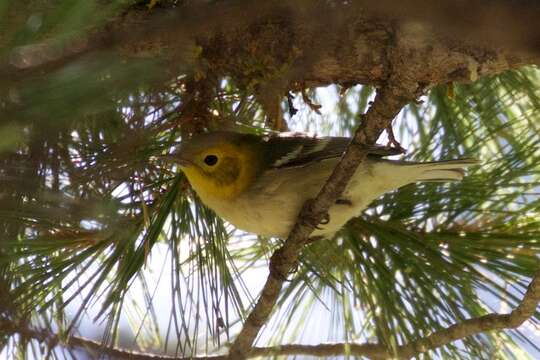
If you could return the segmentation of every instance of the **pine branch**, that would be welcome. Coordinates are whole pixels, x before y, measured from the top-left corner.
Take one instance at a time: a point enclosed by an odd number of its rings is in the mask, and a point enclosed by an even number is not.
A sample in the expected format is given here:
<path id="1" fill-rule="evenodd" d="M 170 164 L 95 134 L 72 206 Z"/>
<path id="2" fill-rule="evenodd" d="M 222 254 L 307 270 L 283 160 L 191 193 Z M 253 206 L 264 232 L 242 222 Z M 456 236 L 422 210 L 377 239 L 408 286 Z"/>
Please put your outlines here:
<path id="1" fill-rule="evenodd" d="M 460 339 L 487 331 L 517 328 L 534 314 L 540 302 L 540 267 L 532 279 L 522 300 L 516 308 L 508 314 L 502 314 L 494 313 L 471 319 L 450 326 L 404 346 L 399 347 L 398 352 L 400 358 L 410 358 L 424 352 L 431 350 Z"/>
<path id="2" fill-rule="evenodd" d="M 291 344 L 272 347 L 255 347 L 246 356 L 250 357 L 261 356 L 295 355 L 328 356 L 350 355 L 363 356 L 374 359 L 385 359 L 391 357 L 403 359 L 408 359 L 412 357 L 460 339 L 487 331 L 516 328 L 533 315 L 540 302 L 540 269 L 538 269 L 530 283 L 522 300 L 516 308 L 508 314 L 502 314 L 494 313 L 464 321 L 453 325 L 406 345 L 399 346 L 394 353 L 389 352 L 383 345 L 370 343 L 358 344 L 351 343 L 347 344 L 343 343 L 308 345 Z M 58 345 L 83 348 L 101 355 L 107 355 L 113 358 L 143 360 L 181 360 L 185 359 L 204 360 L 224 360 L 228 356 L 222 355 L 181 358 L 165 355 L 156 355 L 106 347 L 98 342 L 80 337 L 72 336 L 64 339 L 46 329 L 37 330 L 23 324 L 17 324 L 4 320 L 0 325 L 0 333 L 9 335 L 16 333 L 27 339 L 34 339 L 46 344 L 51 348 Z"/>
<path id="3" fill-rule="evenodd" d="M 380 90 L 349 145 L 341 160 L 315 199 L 307 201 L 300 212 L 298 219 L 283 246 L 272 255 L 269 266 L 270 272 L 257 303 L 247 318 L 241 331 L 230 349 L 229 359 L 243 359 L 249 354 L 252 345 L 261 328 L 267 321 L 278 298 L 281 289 L 286 278 L 295 267 L 300 252 L 317 225 L 321 223 L 324 218 L 328 216 L 327 211 L 332 206 L 342 193 L 357 168 L 367 155 L 363 148 L 366 145 L 374 144 L 384 129 L 390 126 L 393 119 L 408 102 L 416 97 L 416 84 L 407 82 L 396 76 L 389 84 Z M 395 87 L 391 84 L 401 84 Z M 410 84 L 408 89 L 404 84 Z"/>
<path id="4" fill-rule="evenodd" d="M 414 7 L 390 7 L 390 1 L 365 4 L 361 2 L 332 7 L 308 0 L 291 2 L 267 3 L 238 1 L 187 4 L 181 10 L 176 6 L 148 11 L 137 6 L 126 7 L 120 17 L 110 13 L 103 19 L 105 25 L 96 25 L 87 32 L 66 40 L 64 36 L 9 49 L 7 59 L 0 59 L 0 75 L 13 86 L 27 79 L 49 73 L 86 58 L 95 58 L 97 54 L 110 53 L 117 57 L 132 59 L 146 58 L 161 59 L 160 68 L 166 68 L 173 72 L 178 70 L 178 64 L 191 69 L 200 38 L 212 41 L 213 34 L 220 36 L 228 34 L 233 37 L 231 42 L 219 41 L 219 48 L 211 51 L 217 54 L 218 64 L 213 64 L 222 73 L 217 75 L 231 75 L 231 68 L 237 70 L 238 49 L 250 48 L 246 38 L 238 36 L 238 29 L 245 29 L 256 23 L 258 29 L 280 12 L 289 15 L 282 20 L 287 30 L 302 29 L 302 34 L 289 34 L 289 49 L 296 49 L 289 55 L 281 48 L 281 56 L 293 58 L 299 53 L 306 55 L 295 60 L 299 68 L 286 64 L 291 78 L 280 79 L 281 83 L 302 83 L 310 87 L 332 84 L 337 78 L 342 83 L 360 83 L 380 86 L 390 74 L 385 69 L 388 39 L 382 30 L 377 37 L 370 29 L 374 26 L 381 28 L 390 27 L 395 18 L 414 22 L 418 17 L 429 24 L 445 24 L 445 38 L 455 37 L 451 42 L 446 39 L 430 39 L 425 35 L 439 32 L 429 28 L 419 32 L 421 41 L 414 37 L 413 42 L 427 42 L 425 46 L 414 49 L 426 70 L 421 81 L 444 83 L 451 81 L 471 81 L 471 76 L 494 74 L 528 64 L 539 64 L 538 51 L 532 55 L 525 50 L 537 50 L 531 42 L 537 34 L 526 26 L 530 23 L 522 18 L 533 19 L 538 12 L 535 6 L 516 13 L 505 10 L 516 8 L 511 4 L 498 11 L 505 21 L 495 20 L 488 15 L 481 17 L 482 26 L 478 27 L 475 21 L 464 21 L 456 27 L 454 16 L 448 16 L 447 8 L 475 20 L 475 15 L 485 13 L 480 10 L 484 4 L 479 0 L 473 9 L 465 8 L 446 0 L 444 6 L 422 6 L 422 1 L 412 1 Z M 334 45 L 337 39 L 346 42 L 369 42 L 370 52 L 355 53 L 351 59 L 348 51 L 333 53 L 330 59 L 326 55 L 338 50 Z M 350 24 L 357 21 L 361 24 L 371 24 L 350 38 L 349 27 L 336 24 Z M 470 32 L 482 35 L 470 48 L 455 46 L 455 42 L 470 41 Z M 390 13 L 383 22 L 380 16 L 367 17 L 366 9 Z M 504 26 L 504 33 L 492 31 L 494 24 L 505 23 L 511 20 L 513 27 Z M 495 45 L 485 49 L 484 38 L 486 33 Z M 271 47 L 269 43 L 262 44 L 263 39 L 255 37 L 261 48 Z M 229 47 L 234 56 L 227 58 L 227 53 L 219 53 Z M 520 39 L 527 39 L 525 46 L 516 47 Z M 330 25 L 334 30 L 331 37 L 326 30 Z M 297 39 L 314 38 L 305 42 L 293 42 Z M 321 63 L 334 64 L 333 66 L 312 66 Z M 316 39 L 318 46 L 314 49 L 311 45 Z M 265 71 L 276 71 L 274 65 Z M 248 36 L 252 36 L 249 31 L 241 31 Z M 217 60 L 205 59 L 211 63 Z"/>
<path id="5" fill-rule="evenodd" d="M 54 333 L 48 329 L 36 329 L 25 323 L 19 322 L 19 323 L 3 319 L 0 323 L 0 334 L 5 334 L 10 335 L 17 334 L 27 340 L 32 339 L 46 345 L 51 349 L 59 345 L 71 348 L 82 348 L 100 355 L 107 355 L 113 358 L 141 360 L 167 360 L 176 359 L 176 357 L 147 354 L 108 347 L 96 341 L 81 337 L 71 336 L 64 338 Z M 202 357 L 197 358 L 203 360 L 208 358 Z M 210 358 L 215 360 L 215 357 Z"/>
<path id="6" fill-rule="evenodd" d="M 540 267 L 532 279 L 522 300 L 516 308 L 508 314 L 493 313 L 476 318 L 465 320 L 410 343 L 398 347 L 394 353 L 388 351 L 383 345 L 366 343 L 362 344 L 346 344 L 342 343 L 310 345 L 286 345 L 273 348 L 254 348 L 249 356 L 278 355 L 294 355 L 330 356 L 349 355 L 362 356 L 374 359 L 385 359 L 389 358 L 408 359 L 431 350 L 461 339 L 488 331 L 517 328 L 534 314 L 540 302 Z"/>

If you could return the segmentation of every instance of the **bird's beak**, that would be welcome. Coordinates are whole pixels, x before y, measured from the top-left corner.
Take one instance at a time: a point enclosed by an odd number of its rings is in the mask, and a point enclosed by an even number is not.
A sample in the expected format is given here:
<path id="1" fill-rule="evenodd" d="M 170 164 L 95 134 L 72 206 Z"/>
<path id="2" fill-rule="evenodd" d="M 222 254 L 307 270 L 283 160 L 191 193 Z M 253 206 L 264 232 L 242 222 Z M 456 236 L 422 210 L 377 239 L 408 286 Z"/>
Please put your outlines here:
<path id="1" fill-rule="evenodd" d="M 175 153 L 159 156 L 159 159 L 165 162 L 178 165 L 181 167 L 187 167 L 193 165 L 193 163 L 185 158 L 186 157 L 183 157 L 181 152 L 175 152 Z"/>

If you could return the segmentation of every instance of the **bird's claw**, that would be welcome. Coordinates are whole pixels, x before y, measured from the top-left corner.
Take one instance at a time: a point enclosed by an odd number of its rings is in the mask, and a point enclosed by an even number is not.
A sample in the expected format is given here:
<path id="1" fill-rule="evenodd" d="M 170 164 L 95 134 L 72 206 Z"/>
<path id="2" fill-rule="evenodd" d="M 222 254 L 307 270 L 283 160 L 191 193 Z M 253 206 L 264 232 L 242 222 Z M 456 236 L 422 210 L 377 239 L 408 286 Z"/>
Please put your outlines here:
<path id="1" fill-rule="evenodd" d="M 388 135 L 389 140 L 386 146 L 389 148 L 393 148 L 397 149 L 402 153 L 406 153 L 406 151 L 396 139 L 391 125 L 386 128 L 386 131 Z"/>

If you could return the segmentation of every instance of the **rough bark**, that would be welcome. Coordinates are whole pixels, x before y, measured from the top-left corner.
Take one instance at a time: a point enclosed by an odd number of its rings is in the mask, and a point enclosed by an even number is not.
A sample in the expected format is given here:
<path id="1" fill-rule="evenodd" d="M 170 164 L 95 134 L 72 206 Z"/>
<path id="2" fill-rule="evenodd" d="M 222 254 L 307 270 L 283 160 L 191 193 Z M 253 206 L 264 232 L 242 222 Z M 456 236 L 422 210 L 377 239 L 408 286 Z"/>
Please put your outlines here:
<path id="1" fill-rule="evenodd" d="M 483 44 L 493 48 L 502 48 L 519 53 L 540 54 L 540 28 L 535 25 L 540 15 L 540 4 L 536 1 L 486 0 L 450 1 L 407 0 L 398 2 L 390 0 L 372 1 L 360 0 L 361 4 L 371 11 L 385 17 L 397 19 L 404 22 L 415 23 L 421 22 L 435 28 L 442 33 L 448 34 L 461 41 L 472 44 Z"/>
<path id="2" fill-rule="evenodd" d="M 462 82 L 474 81 L 478 76 L 494 74 L 524 65 L 539 63 L 539 58 L 533 51 L 529 53 L 499 44 L 490 45 L 465 39 L 460 32 L 440 32 L 428 22 L 411 21 L 400 13 L 395 18 L 377 16 L 370 13 L 360 4 L 339 5 L 333 6 L 328 2 L 304 1 L 297 2 L 256 2 L 232 1 L 181 8 L 162 9 L 153 11 L 134 9 L 111 21 L 106 27 L 76 38 L 63 41 L 53 39 L 13 49 L 0 68 L 0 73 L 13 79 L 19 79 L 30 74 L 63 65 L 77 58 L 100 51 L 112 51 L 125 58 L 136 57 L 160 57 L 164 64 L 163 69 L 173 75 L 179 71 L 191 71 L 203 76 L 231 76 L 240 86 L 264 92 L 269 91 L 284 96 L 284 90 L 332 84 L 349 85 L 353 84 L 382 85 L 392 73 L 391 58 L 399 58 L 416 68 L 413 75 L 418 83 L 433 85 L 451 81 Z M 482 29 L 486 29 L 489 25 L 485 20 Z"/>

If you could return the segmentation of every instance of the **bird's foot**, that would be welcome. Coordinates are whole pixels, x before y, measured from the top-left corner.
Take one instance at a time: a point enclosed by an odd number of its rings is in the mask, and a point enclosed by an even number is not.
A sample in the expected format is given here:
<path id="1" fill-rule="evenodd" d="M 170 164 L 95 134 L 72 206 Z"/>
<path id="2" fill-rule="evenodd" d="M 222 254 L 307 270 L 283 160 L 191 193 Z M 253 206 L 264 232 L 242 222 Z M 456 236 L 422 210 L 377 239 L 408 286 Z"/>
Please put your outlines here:
<path id="1" fill-rule="evenodd" d="M 386 146 L 389 148 L 393 148 L 397 149 L 402 153 L 406 153 L 406 151 L 396 139 L 394 134 L 392 126 L 391 125 L 386 128 L 386 131 L 388 135 L 389 140 Z"/>

